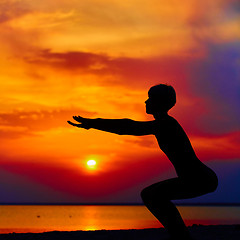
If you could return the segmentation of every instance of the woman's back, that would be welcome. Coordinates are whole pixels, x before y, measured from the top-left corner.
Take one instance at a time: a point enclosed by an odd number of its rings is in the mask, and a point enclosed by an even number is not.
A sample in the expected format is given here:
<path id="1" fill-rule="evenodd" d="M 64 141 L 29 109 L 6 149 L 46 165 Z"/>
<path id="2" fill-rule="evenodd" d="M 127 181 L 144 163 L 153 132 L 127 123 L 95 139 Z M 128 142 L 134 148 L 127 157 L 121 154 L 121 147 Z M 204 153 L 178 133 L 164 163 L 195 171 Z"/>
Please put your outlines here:
<path id="1" fill-rule="evenodd" d="M 181 126 L 172 116 L 166 115 L 165 117 L 159 120 L 156 120 L 157 124 L 156 125 L 157 129 L 155 135 L 157 139 L 160 149 L 164 152 L 171 162 L 175 168 L 178 175 L 182 175 L 194 169 L 192 168 L 195 166 L 203 165 L 197 157 L 189 139 L 185 132 Z"/>

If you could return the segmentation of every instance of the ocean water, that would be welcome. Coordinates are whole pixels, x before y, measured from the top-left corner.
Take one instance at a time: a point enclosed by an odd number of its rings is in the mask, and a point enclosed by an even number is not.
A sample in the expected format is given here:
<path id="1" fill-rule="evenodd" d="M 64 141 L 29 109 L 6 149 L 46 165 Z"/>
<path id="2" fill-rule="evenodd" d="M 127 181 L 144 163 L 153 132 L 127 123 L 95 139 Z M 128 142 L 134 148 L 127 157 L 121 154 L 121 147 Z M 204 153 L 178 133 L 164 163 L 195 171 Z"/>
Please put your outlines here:
<path id="1" fill-rule="evenodd" d="M 32 206 L 8 206 L 4 205 L 0 207 L 0 233 L 10 233 L 14 232 L 19 233 L 34 232 L 34 233 L 50 231 L 65 231 L 88 230 L 98 230 L 105 229 L 109 230 L 120 229 L 131 229 L 154 228 L 163 227 L 151 214 L 144 206 L 101 206 L 89 205 L 72 206 L 67 205 L 55 206 L 45 206 L 40 205 Z M 227 224 L 240 224 L 240 207 L 198 206 L 179 206 L 178 208 L 184 219 L 187 225 L 198 224 L 210 225 Z"/>

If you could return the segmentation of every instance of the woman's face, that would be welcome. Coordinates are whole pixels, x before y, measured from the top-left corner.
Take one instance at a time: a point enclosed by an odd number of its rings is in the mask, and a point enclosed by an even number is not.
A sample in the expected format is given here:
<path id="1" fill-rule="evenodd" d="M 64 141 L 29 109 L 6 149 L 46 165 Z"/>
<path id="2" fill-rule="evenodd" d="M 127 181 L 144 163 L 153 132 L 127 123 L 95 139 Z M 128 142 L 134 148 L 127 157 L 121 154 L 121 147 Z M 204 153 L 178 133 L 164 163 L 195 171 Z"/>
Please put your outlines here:
<path id="1" fill-rule="evenodd" d="M 150 95 L 146 101 L 145 100 L 146 108 L 146 113 L 149 114 L 153 114 L 157 112 L 156 104 L 152 97 Z"/>
<path id="2" fill-rule="evenodd" d="M 146 113 L 149 114 L 155 115 L 161 113 L 167 112 L 165 107 L 166 107 L 164 103 L 160 101 L 161 97 L 162 96 L 157 96 L 157 97 L 151 94 L 148 94 L 148 98 L 145 102 L 146 106 Z"/>

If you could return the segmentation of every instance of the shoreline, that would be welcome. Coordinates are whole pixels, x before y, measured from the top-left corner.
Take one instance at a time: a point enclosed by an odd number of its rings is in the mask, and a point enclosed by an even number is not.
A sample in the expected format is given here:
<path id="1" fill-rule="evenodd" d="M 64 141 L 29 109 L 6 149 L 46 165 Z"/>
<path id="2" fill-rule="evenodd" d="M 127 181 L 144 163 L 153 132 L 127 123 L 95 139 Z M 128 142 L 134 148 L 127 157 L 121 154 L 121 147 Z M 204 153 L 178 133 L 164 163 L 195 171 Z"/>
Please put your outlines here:
<path id="1" fill-rule="evenodd" d="M 24 239 L 33 240 L 43 239 L 46 240 L 56 240 L 54 239 L 63 240 L 113 240 L 150 240 L 167 240 L 169 236 L 164 228 L 150 228 L 148 229 L 140 229 L 118 230 L 105 230 L 83 231 L 55 231 L 39 233 L 16 233 L 0 234 L 0 240 L 26 240 Z M 197 225 L 195 224 L 190 227 L 188 227 L 191 234 L 195 240 L 230 240 L 240 240 L 240 224 L 228 225 Z"/>
<path id="2" fill-rule="evenodd" d="M 8 203 L 2 202 L 4 203 L 0 203 L 0 206 L 146 206 L 142 203 Z M 230 207 L 240 207 L 240 203 L 196 203 L 177 203 L 173 201 L 175 205 L 180 207 L 183 206 L 205 206 Z"/>

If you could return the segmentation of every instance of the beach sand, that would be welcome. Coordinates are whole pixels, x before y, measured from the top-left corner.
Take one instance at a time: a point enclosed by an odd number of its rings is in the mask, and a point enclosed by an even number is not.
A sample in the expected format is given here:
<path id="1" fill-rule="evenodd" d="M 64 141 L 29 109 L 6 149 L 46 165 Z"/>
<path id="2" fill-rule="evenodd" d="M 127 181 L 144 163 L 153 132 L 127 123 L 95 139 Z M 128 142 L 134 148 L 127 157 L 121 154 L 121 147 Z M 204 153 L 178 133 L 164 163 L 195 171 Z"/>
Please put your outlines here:
<path id="1" fill-rule="evenodd" d="M 127 230 L 108 230 L 86 231 L 79 231 L 65 232 L 57 231 L 41 233 L 20 233 L 0 234 L 0 240 L 63 240 L 162 240 L 168 240 L 168 235 L 164 228 L 154 229 L 147 229 L 133 230 L 135 229 Z M 240 240 L 240 225 L 213 225 L 209 226 L 197 225 L 192 225 L 189 229 L 194 239 L 199 240 Z"/>

